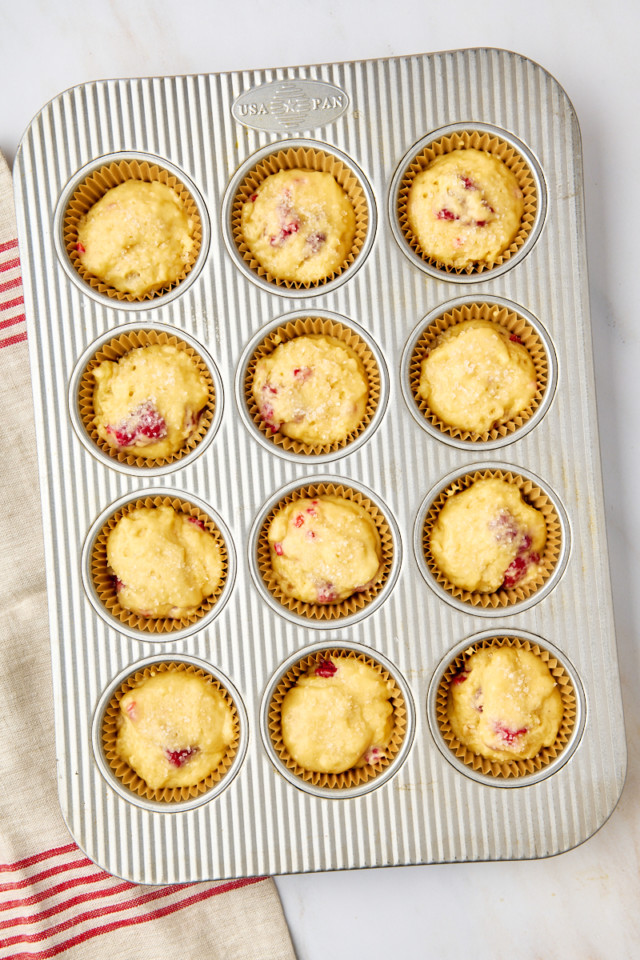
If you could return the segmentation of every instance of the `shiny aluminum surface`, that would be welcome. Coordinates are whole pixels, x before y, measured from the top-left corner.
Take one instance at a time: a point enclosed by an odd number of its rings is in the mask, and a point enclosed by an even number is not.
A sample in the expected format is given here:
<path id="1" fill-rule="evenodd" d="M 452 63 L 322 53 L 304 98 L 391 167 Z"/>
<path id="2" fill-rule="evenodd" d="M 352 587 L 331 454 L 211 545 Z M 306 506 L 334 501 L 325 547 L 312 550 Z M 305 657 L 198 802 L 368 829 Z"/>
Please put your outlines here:
<path id="1" fill-rule="evenodd" d="M 591 348 L 580 133 L 571 104 L 555 80 L 538 65 L 511 52 L 479 49 L 384 60 L 182 77 L 99 81 L 70 89 L 42 108 L 23 139 L 14 171 L 35 406 L 49 602 L 60 803 L 73 836 L 90 857 L 113 874 L 150 884 L 382 865 L 541 857 L 565 851 L 588 838 L 611 814 L 624 784 L 626 757 L 604 521 Z M 403 351 L 418 323 L 462 292 L 455 277 L 433 276 L 413 261 L 394 236 L 393 180 L 415 146 L 443 127 L 489 125 L 523 144 L 542 180 L 547 204 L 538 235 L 508 268 L 464 279 L 464 295 L 505 299 L 531 314 L 548 334 L 557 362 L 555 389 L 543 417 L 497 448 L 446 443 L 421 428 L 403 394 Z M 103 776 L 98 746 L 91 746 L 94 717 L 116 677 L 156 655 L 195 658 L 230 680 L 246 710 L 246 752 L 234 778 L 206 803 L 173 812 L 142 808 Z M 416 715 L 405 756 L 386 781 L 360 796 L 328 799 L 298 788 L 277 769 L 263 743 L 264 694 L 284 664 L 311 646 L 359 645 L 387 660 L 406 687 Z M 557 651 L 578 679 L 580 729 L 569 756 L 548 775 L 526 783 L 480 782 L 445 756 L 429 720 L 429 690 L 444 661 L 469 638 L 483 631 L 535 637 Z M 428 491 L 440 488 L 447 476 L 488 462 L 534 476 L 558 498 L 571 538 L 564 571 L 536 604 L 480 617 L 443 599 L 425 581 L 413 549 L 414 529 Z M 165 324 L 207 350 L 220 373 L 223 410 L 219 429 L 205 450 L 163 475 L 127 471 L 92 454 L 79 439 L 69 413 L 69 385 L 79 360 L 93 342 L 130 324 Z M 97 520 L 118 502 L 161 489 L 203 501 L 227 528 L 237 562 L 233 588 L 218 615 L 181 639 L 136 637 L 98 613 L 83 583 L 82 546 Z M 326 462 L 292 460 L 267 449 L 245 422 L 236 385 L 246 347 L 271 324 L 300 311 L 329 311 L 363 328 L 381 353 L 389 378 L 387 405 L 365 442 Z M 289 294 L 248 277 L 228 250 L 228 189 L 239 169 L 271 147 L 304 134 L 323 149 L 341 152 L 363 175 L 371 208 L 371 244 L 333 286 Z M 306 626 L 275 610 L 254 583 L 251 532 L 266 504 L 281 490 L 314 480 L 320 474 L 371 490 L 398 527 L 398 578 L 377 608 L 351 622 Z M 101 298 L 71 275 L 59 242 L 59 210 L 81 172 L 107 156 L 136 153 L 171 166 L 202 202 L 211 232 L 196 272 L 166 298 L 133 305 Z"/>

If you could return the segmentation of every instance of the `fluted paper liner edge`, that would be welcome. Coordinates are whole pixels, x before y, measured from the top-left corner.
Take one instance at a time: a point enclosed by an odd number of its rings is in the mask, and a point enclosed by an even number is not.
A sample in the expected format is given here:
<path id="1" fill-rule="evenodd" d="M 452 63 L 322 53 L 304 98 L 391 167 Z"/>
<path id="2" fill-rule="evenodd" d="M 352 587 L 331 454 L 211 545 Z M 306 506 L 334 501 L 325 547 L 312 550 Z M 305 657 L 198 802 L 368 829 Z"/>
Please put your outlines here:
<path id="1" fill-rule="evenodd" d="M 338 451 L 360 436 L 371 422 L 378 405 L 381 389 L 381 378 L 377 362 L 367 343 L 347 325 L 334 320 L 310 316 L 285 323 L 269 333 L 256 348 L 247 365 L 244 383 L 244 395 L 250 417 L 261 434 L 284 449 L 299 455 L 320 455 Z M 287 436 L 279 431 L 273 432 L 261 418 L 258 406 L 253 397 L 252 384 L 258 361 L 272 353 L 280 344 L 305 335 L 321 335 L 339 340 L 355 352 L 363 364 L 368 384 L 368 398 L 364 416 L 356 428 L 343 439 L 323 444 L 310 444 Z"/>
<path id="2" fill-rule="evenodd" d="M 228 551 L 222 534 L 211 517 L 196 506 L 180 498 L 150 494 L 144 497 L 137 497 L 119 508 L 110 516 L 96 536 L 91 551 L 91 576 L 99 598 L 107 612 L 131 628 L 152 633 L 169 633 L 178 631 L 199 620 L 213 608 L 220 598 L 226 585 L 228 570 Z M 220 548 L 223 569 L 221 578 L 214 594 L 204 599 L 198 610 L 187 617 L 175 618 L 164 617 L 160 618 L 143 617 L 121 606 L 118 601 L 113 574 L 107 565 L 107 538 L 122 517 L 136 509 L 157 507 L 162 505 L 168 505 L 178 512 L 202 521 L 207 531 L 214 536 Z"/>
<path id="3" fill-rule="evenodd" d="M 107 163 L 87 176 L 76 188 L 67 205 L 62 226 L 64 246 L 71 263 L 82 279 L 94 290 L 115 300 L 142 303 L 156 298 L 172 290 L 182 282 L 194 266 L 202 244 L 202 222 L 196 202 L 188 188 L 172 173 L 155 163 L 134 159 L 124 160 Z M 160 182 L 174 190 L 183 203 L 186 212 L 193 225 L 193 248 L 183 270 L 177 279 L 142 295 L 136 295 L 120 291 L 89 272 L 82 264 L 77 249 L 79 220 L 110 189 L 129 180 L 138 180 L 146 182 Z"/>
<path id="4" fill-rule="evenodd" d="M 327 149 L 298 147 L 279 150 L 262 159 L 246 174 L 233 199 L 231 209 L 231 231 L 238 253 L 250 269 L 259 277 L 274 285 L 288 289 L 311 289 L 319 287 L 343 274 L 354 262 L 362 250 L 369 226 L 370 216 L 365 192 L 355 172 L 341 159 Z M 280 279 L 271 274 L 254 256 L 243 237 L 242 226 L 242 208 L 268 176 L 287 169 L 301 169 L 330 173 L 346 193 L 353 207 L 356 220 L 354 237 L 350 253 L 339 267 L 320 280 L 303 282 Z"/>
<path id="5" fill-rule="evenodd" d="M 530 479 L 510 471 L 488 469 L 465 474 L 441 491 L 434 500 L 425 516 L 422 535 L 422 545 L 427 566 L 441 587 L 454 597 L 472 606 L 505 608 L 527 598 L 537 591 L 551 576 L 560 556 L 562 541 L 562 533 L 560 519 L 551 499 Z M 430 545 L 430 533 L 442 508 L 449 497 L 468 488 L 477 480 L 496 478 L 515 485 L 526 502 L 542 513 L 545 521 L 547 538 L 539 565 L 540 571 L 537 577 L 523 584 L 517 584 L 511 589 L 500 588 L 492 593 L 484 593 L 466 590 L 451 583 L 437 565 L 432 555 Z"/>
<path id="6" fill-rule="evenodd" d="M 433 141 L 416 154 L 410 163 L 400 184 L 397 196 L 397 212 L 400 229 L 407 242 L 415 254 L 435 268 L 449 274 L 478 274 L 487 272 L 508 260 L 523 247 L 530 235 L 535 221 L 538 204 L 537 187 L 528 163 L 515 147 L 498 136 L 475 130 L 471 124 L 467 130 L 456 132 Z M 421 172 L 437 157 L 458 149 L 474 149 L 488 152 L 504 162 L 514 175 L 523 194 L 524 207 L 519 230 L 509 246 L 493 260 L 475 261 L 465 267 L 454 267 L 426 254 L 422 249 L 409 224 L 407 213 L 408 196 L 414 179 Z"/>
<path id="7" fill-rule="evenodd" d="M 216 399 L 214 383 L 209 369 L 198 352 L 177 335 L 172 337 L 167 332 L 141 329 L 116 336 L 99 348 L 87 365 L 80 379 L 77 398 L 79 415 L 87 434 L 103 453 L 120 462 L 131 466 L 151 468 L 171 464 L 181 459 L 192 451 L 204 437 L 211 425 L 215 410 Z M 93 400 L 96 384 L 92 371 L 104 360 L 116 361 L 132 350 L 153 345 L 170 345 L 185 352 L 192 360 L 207 385 L 209 397 L 199 414 L 197 426 L 178 450 L 163 457 L 150 458 L 117 450 L 100 437 L 95 426 L 95 412 Z"/>
<path id="8" fill-rule="evenodd" d="M 549 764 L 565 749 L 574 731 L 576 716 L 576 693 L 572 682 L 561 662 L 542 646 L 520 638 L 516 635 L 497 635 L 470 645 L 449 664 L 440 682 L 436 696 L 436 719 L 441 733 L 447 745 L 458 758 L 475 771 L 498 778 L 521 777 L 537 772 Z M 555 681 L 561 696 L 563 705 L 563 715 L 559 730 L 553 745 L 543 748 L 535 757 L 523 760 L 495 761 L 473 752 L 457 739 L 452 730 L 447 713 L 450 684 L 453 677 L 462 670 L 467 659 L 481 649 L 505 646 L 531 652 L 544 661 Z"/>
<path id="9" fill-rule="evenodd" d="M 287 768 L 303 781 L 314 786 L 339 790 L 363 785 L 374 779 L 393 762 L 401 747 L 407 731 L 407 711 L 404 698 L 392 674 L 383 667 L 373 656 L 369 657 L 362 653 L 341 648 L 338 644 L 301 658 L 280 680 L 273 695 L 269 708 L 269 734 L 277 756 Z M 367 764 L 361 767 L 353 767 L 340 774 L 323 773 L 302 768 L 289 754 L 282 739 L 281 718 L 282 702 L 288 690 L 294 686 L 301 675 L 308 672 L 327 657 L 356 659 L 376 669 L 386 681 L 392 682 L 393 688 L 389 698 L 393 706 L 394 726 L 392 736 L 385 750 L 385 756 L 375 764 Z"/>
<path id="10" fill-rule="evenodd" d="M 322 482 L 304 484 L 289 493 L 273 506 L 263 523 L 257 536 L 257 560 L 259 572 L 268 590 L 277 601 L 297 615 L 317 620 L 337 620 L 351 615 L 364 609 L 383 589 L 388 579 L 393 559 L 394 549 L 391 529 L 383 515 L 374 502 L 355 488 L 339 484 Z M 341 602 L 323 604 L 307 602 L 286 595 L 280 588 L 271 566 L 271 552 L 268 539 L 268 529 L 271 521 L 277 512 L 289 503 L 299 499 L 320 497 L 324 495 L 342 497 L 358 504 L 366 510 L 375 524 L 380 538 L 381 550 L 381 570 L 377 581 L 365 591 L 353 594 Z"/>
<path id="11" fill-rule="evenodd" d="M 515 311 L 500 305 L 484 302 L 480 298 L 476 303 L 462 305 L 444 313 L 429 324 L 418 339 L 411 354 L 408 374 L 411 393 L 420 411 L 427 420 L 442 433 L 454 438 L 480 443 L 499 439 L 514 433 L 532 417 L 542 401 L 548 385 L 549 373 L 549 359 L 541 339 L 529 322 Z M 533 362 L 536 373 L 536 392 L 529 404 L 512 419 L 496 423 L 490 430 L 479 433 L 453 426 L 440 419 L 430 408 L 428 402 L 420 396 L 419 391 L 422 363 L 428 354 L 439 345 L 441 335 L 447 330 L 469 320 L 487 320 L 513 337 L 525 347 Z"/>
<path id="12" fill-rule="evenodd" d="M 238 713 L 231 695 L 217 679 L 203 669 L 191 664 L 169 659 L 165 662 L 155 663 L 133 673 L 120 685 L 107 704 L 102 721 L 102 740 L 105 757 L 112 772 L 119 781 L 133 792 L 150 801 L 172 803 L 185 801 L 203 794 L 227 774 L 238 751 L 240 730 Z M 233 713 L 233 738 L 217 768 L 206 777 L 193 785 L 180 787 L 151 788 L 117 753 L 116 741 L 119 727 L 120 701 L 125 694 L 157 673 L 184 672 L 205 679 L 221 694 Z"/>

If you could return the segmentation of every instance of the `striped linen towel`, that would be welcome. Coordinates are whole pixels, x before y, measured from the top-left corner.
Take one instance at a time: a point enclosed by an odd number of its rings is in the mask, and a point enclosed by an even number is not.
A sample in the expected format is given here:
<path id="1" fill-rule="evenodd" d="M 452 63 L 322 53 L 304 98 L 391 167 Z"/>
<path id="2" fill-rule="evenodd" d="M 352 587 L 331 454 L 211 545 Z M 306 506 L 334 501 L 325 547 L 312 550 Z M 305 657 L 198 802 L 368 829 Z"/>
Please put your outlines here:
<path id="1" fill-rule="evenodd" d="M 0 515 L 0 621 L 2 625 L 0 675 L 0 960 L 42 960 L 59 956 L 83 960 L 190 960 L 294 960 L 295 956 L 273 879 L 268 878 L 147 888 L 112 877 L 89 860 L 70 839 L 58 805 L 43 550 L 25 317 L 11 179 L 5 160 L 0 153 L 0 485 L 2 500 Z"/>

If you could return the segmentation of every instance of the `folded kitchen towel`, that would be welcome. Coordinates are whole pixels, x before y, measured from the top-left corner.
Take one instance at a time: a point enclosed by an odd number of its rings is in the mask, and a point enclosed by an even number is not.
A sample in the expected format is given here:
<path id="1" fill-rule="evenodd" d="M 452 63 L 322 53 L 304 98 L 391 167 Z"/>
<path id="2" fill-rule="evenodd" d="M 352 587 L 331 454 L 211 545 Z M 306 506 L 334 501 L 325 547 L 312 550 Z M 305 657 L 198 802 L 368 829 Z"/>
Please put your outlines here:
<path id="1" fill-rule="evenodd" d="M 51 957 L 121 960 L 294 960 L 294 953 L 273 879 L 262 878 L 145 888 L 110 876 L 89 860 L 71 840 L 60 811 L 57 795 L 45 576 L 27 339 L 11 177 L 5 161 L 0 153 L 0 485 L 2 500 L 0 515 L 0 839 L 0 960 L 44 960 Z"/>

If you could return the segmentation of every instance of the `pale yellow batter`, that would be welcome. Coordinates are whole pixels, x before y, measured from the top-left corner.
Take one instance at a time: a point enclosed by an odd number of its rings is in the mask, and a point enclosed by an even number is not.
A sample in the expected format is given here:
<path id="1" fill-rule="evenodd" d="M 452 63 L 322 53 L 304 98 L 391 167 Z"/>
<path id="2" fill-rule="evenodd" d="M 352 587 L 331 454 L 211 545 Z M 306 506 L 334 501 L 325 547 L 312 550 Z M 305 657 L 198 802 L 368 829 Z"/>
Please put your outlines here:
<path id="1" fill-rule="evenodd" d="M 419 394 L 439 418 L 448 425 L 480 434 L 491 429 L 496 423 L 505 422 L 513 418 L 530 404 L 537 390 L 535 366 L 526 348 L 511 338 L 507 331 L 489 321 L 470 319 L 445 330 L 438 343 L 422 361 Z"/>
<path id="2" fill-rule="evenodd" d="M 92 372 L 96 382 L 94 393 L 95 426 L 99 435 L 110 447 L 146 458 L 160 458 L 175 453 L 196 429 L 200 412 L 208 401 L 209 389 L 195 363 L 186 352 L 171 345 L 165 344 L 134 348 L 115 362 L 104 360 Z"/>
<path id="3" fill-rule="evenodd" d="M 563 717 L 562 697 L 546 664 L 532 652 L 508 647 L 491 647 L 480 650 L 468 658 L 463 671 L 454 678 L 449 688 L 448 715 L 452 730 L 458 740 L 473 752 L 492 760 L 501 761 L 531 758 L 555 742 Z"/>
<path id="4" fill-rule="evenodd" d="M 448 498 L 432 529 L 430 537 L 431 551 L 436 564 L 451 583 L 468 591 L 486 593 L 522 585 L 536 578 L 540 572 L 540 558 L 546 542 L 546 524 L 542 513 L 523 501 L 517 486 L 497 478 L 477 480 L 468 488 Z"/>
<path id="5" fill-rule="evenodd" d="M 464 268 L 474 263 L 494 261 L 511 243 L 520 227 L 524 206 L 522 192 L 514 175 L 500 159 L 486 152 L 470 148 L 455 150 L 437 157 L 412 182 L 407 201 L 407 215 L 410 227 L 425 255 L 452 267 Z"/>
<path id="6" fill-rule="evenodd" d="M 180 618 L 196 612 L 204 600 L 215 593 L 223 574 L 223 564 L 219 542 L 205 529 L 203 522 L 177 512 L 169 504 L 156 507 L 142 507 L 125 514 L 116 524 L 107 539 L 107 560 L 109 568 L 115 576 L 118 602 L 123 607 L 142 616 L 154 618 Z"/>
<path id="7" fill-rule="evenodd" d="M 308 444 L 325 444 L 343 440 L 359 425 L 365 413 L 368 396 L 368 382 L 363 363 L 353 349 L 337 338 L 320 335 L 304 335 L 281 344 L 271 353 L 257 362 L 252 387 L 254 399 L 259 408 L 262 419 L 274 432 L 279 431 L 289 437 Z"/>
<path id="8" fill-rule="evenodd" d="M 355 593 L 364 590 L 378 579 L 382 572 L 380 538 L 374 522 L 365 509 L 355 502 L 340 497 L 327 495 L 311 499 L 300 499 L 288 504 L 278 511 L 270 523 L 268 535 L 271 551 L 272 568 L 282 592 L 286 595 L 310 603 L 325 603 L 340 602 Z"/>
<path id="9" fill-rule="evenodd" d="M 255 193 L 242 207 L 242 234 L 253 256 L 275 278 L 289 281 L 314 282 L 326 278 L 342 265 L 352 248 L 356 224 L 355 212 L 348 196 L 330 173 L 297 169 L 288 169 L 269 176 L 262 181 Z"/>
<path id="10" fill-rule="evenodd" d="M 106 192 L 79 221 L 77 248 L 80 260 L 85 269 L 118 291 L 140 296 L 176 281 L 184 271 L 194 248 L 194 223 L 188 215 L 183 203 L 174 190 L 162 183 L 128 180 Z"/>
<path id="11" fill-rule="evenodd" d="M 375 763 L 384 758 L 393 732 L 392 684 L 370 665 L 345 657 L 328 657 L 315 668 L 302 676 L 283 698 L 281 718 L 283 741 L 290 755 L 303 769 L 324 773 L 341 773 L 351 768 Z"/>
<path id="12" fill-rule="evenodd" d="M 195 785 L 217 769 L 234 737 L 233 713 L 222 694 L 204 678 L 180 671 L 158 673 L 142 681 L 139 686 L 128 692 L 121 699 L 116 749 L 118 754 L 151 789 Z"/>

